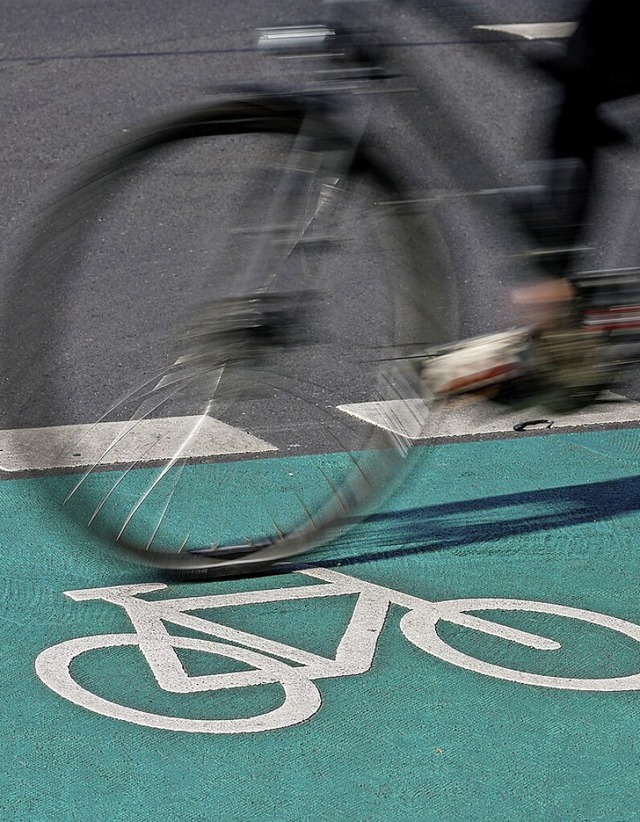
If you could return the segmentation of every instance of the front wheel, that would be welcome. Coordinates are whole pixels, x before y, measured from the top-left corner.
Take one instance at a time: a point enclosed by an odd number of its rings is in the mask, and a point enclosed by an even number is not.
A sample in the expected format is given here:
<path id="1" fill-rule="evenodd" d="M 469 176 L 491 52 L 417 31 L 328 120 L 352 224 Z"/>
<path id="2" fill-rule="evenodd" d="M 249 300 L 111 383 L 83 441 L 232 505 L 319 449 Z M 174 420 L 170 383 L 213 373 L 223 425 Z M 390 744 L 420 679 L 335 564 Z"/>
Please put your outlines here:
<path id="1" fill-rule="evenodd" d="M 63 473 L 51 486 L 63 499 L 66 513 L 137 559 L 152 565 L 196 573 L 243 574 L 312 548 L 358 520 L 401 465 L 409 442 L 423 434 L 429 413 L 405 358 L 419 346 L 439 343 L 452 333 L 452 304 L 441 245 L 428 210 L 409 204 L 364 148 L 355 149 L 322 115 L 289 99 L 260 98 L 202 107 L 143 130 L 90 168 L 46 214 L 15 278 L 6 318 L 11 356 L 4 358 L 16 380 L 30 373 L 28 394 L 15 394 L 9 401 L 12 428 L 47 428 L 49 463 L 24 466 Z"/>

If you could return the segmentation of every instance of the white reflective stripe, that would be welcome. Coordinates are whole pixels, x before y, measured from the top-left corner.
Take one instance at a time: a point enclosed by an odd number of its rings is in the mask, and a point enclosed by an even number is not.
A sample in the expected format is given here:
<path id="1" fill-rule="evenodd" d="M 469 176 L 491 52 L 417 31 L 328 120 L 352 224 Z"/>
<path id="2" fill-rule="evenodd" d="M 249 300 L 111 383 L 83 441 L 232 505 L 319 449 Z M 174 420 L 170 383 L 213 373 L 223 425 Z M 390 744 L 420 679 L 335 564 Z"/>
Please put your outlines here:
<path id="1" fill-rule="evenodd" d="M 574 32 L 577 24 L 573 22 L 551 22 L 549 23 L 529 23 L 498 25 L 487 25 L 475 26 L 474 29 L 501 32 L 515 35 L 529 40 L 542 39 L 546 39 L 567 38 Z"/>

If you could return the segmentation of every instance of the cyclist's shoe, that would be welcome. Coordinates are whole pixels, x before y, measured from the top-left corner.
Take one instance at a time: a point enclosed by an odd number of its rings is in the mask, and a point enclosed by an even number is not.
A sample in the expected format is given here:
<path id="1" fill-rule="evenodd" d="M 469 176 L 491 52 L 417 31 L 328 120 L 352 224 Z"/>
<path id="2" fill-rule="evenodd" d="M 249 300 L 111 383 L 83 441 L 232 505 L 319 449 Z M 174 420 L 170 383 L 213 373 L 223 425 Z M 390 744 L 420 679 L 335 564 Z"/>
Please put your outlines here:
<path id="1" fill-rule="evenodd" d="M 511 385 L 503 385 L 494 398 L 498 402 L 508 405 L 540 405 L 554 412 L 566 412 L 580 409 L 594 402 L 600 393 L 614 382 L 616 370 L 608 355 L 610 350 L 605 337 L 589 333 L 581 326 L 558 326 L 533 334 L 527 356 L 527 370 L 519 385 L 517 380 Z"/>
<path id="2" fill-rule="evenodd" d="M 522 328 L 496 334 L 470 339 L 441 348 L 428 351 L 422 361 L 421 379 L 425 390 L 437 397 L 451 396 L 459 394 L 488 392 L 494 394 L 500 384 L 517 378 L 523 373 L 532 334 L 530 329 Z"/>
<path id="3" fill-rule="evenodd" d="M 480 394 L 506 406 L 524 407 L 538 405 L 557 412 L 575 410 L 592 403 L 602 391 L 614 385 L 625 374 L 627 367 L 640 362 L 640 269 L 622 269 L 609 271 L 581 273 L 572 279 L 576 296 L 555 312 L 555 318 L 538 327 L 523 328 L 469 340 L 427 352 L 422 361 L 421 375 L 424 391 L 437 397 L 459 394 Z"/>
<path id="4" fill-rule="evenodd" d="M 616 369 L 607 357 L 607 345 L 601 336 L 585 332 L 584 327 L 558 327 L 544 332 L 525 328 L 465 341 L 438 351 L 428 352 L 422 363 L 423 391 L 438 397 L 469 394 L 481 395 L 503 405 L 522 408 L 538 404 L 556 412 L 574 410 L 590 404 L 613 380 Z"/>

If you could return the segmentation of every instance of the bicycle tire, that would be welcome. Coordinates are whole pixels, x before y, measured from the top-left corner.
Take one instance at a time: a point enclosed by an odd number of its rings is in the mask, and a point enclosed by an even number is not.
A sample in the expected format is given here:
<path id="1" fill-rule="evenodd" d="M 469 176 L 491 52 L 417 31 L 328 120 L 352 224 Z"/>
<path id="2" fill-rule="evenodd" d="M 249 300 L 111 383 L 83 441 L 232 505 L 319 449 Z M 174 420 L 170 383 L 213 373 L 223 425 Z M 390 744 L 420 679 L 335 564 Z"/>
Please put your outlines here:
<path id="1" fill-rule="evenodd" d="M 391 416 L 404 409 L 420 428 L 424 422 L 424 402 L 403 357 L 419 344 L 439 343 L 453 332 L 453 308 L 444 250 L 428 210 L 408 204 L 387 169 L 378 165 L 365 145 L 356 146 L 314 105 L 291 98 L 263 94 L 243 100 L 201 106 L 140 130 L 85 171 L 42 217 L 14 280 L 7 311 L 10 356 L 4 358 L 15 377 L 29 372 L 31 392 L 9 402 L 13 428 L 47 426 L 52 445 L 62 456 L 53 472 L 63 480 L 67 514 L 144 564 L 198 576 L 252 573 L 315 547 L 357 522 L 404 462 L 413 434 L 400 425 L 372 425 L 326 401 L 334 383 L 319 376 L 328 363 L 340 361 L 335 373 L 364 402 L 392 401 Z M 250 245 L 247 238 L 262 234 L 262 251 L 286 247 L 265 279 L 259 265 L 218 266 L 202 286 L 180 276 L 170 243 L 187 235 L 196 246 L 193 224 L 203 219 L 202 207 L 215 208 L 206 225 L 217 232 L 235 188 L 222 182 L 225 203 L 209 207 L 203 167 L 215 150 L 217 176 L 233 167 L 245 171 L 245 157 L 273 153 L 263 140 L 284 141 L 286 192 L 276 203 L 276 211 L 294 212 L 295 227 L 258 223 L 237 240 L 225 224 L 225 243 L 240 257 Z M 91 404 L 101 394 L 123 395 L 127 402 L 110 402 L 116 443 L 135 440 L 149 421 L 156 433 L 120 456 L 111 443 L 98 458 L 81 455 L 77 440 L 67 441 L 71 426 L 112 420 Z M 223 492 L 240 508 L 215 535 L 203 525 L 211 500 L 190 516 L 179 505 L 195 506 L 213 464 L 222 472 L 205 493 L 215 496 L 247 464 L 256 476 L 256 459 L 269 479 L 248 495 L 242 477 Z M 211 419 L 247 433 L 269 448 L 257 458 L 243 451 L 225 456 L 193 454 L 185 447 Z M 242 505 L 256 505 L 280 482 L 282 486 L 316 459 L 312 480 L 304 480 L 304 499 L 298 488 L 287 489 L 288 499 L 299 498 L 298 512 L 284 515 L 271 498 L 253 526 L 244 525 Z M 175 451 L 154 459 L 158 420 L 185 420 L 193 428 Z M 323 290 L 319 305 L 313 289 L 328 269 L 343 287 L 347 281 L 358 308 L 349 314 L 336 286 Z M 287 325 L 287 335 L 311 324 L 311 338 L 302 346 L 280 339 L 284 316 L 296 311 L 303 316 Z M 296 451 L 294 434 L 273 446 L 279 422 L 293 432 L 312 431 L 316 441 Z M 394 271 L 379 270 L 370 237 L 392 254 Z M 265 435 L 241 423 L 254 412 L 270 416 Z M 339 220 L 317 217 L 333 195 L 342 200 Z M 178 356 L 160 334 L 170 325 L 181 326 Z M 350 271 L 356 254 L 371 256 L 358 276 Z M 340 262 L 340 244 L 353 243 L 349 265 Z M 361 216 L 372 202 L 379 205 L 371 224 Z M 291 151 L 310 165 L 291 171 Z M 64 463 L 68 453 L 78 453 L 83 471 L 77 480 L 78 462 Z M 265 166 L 262 190 L 271 190 L 271 170 Z M 292 405 L 281 419 L 275 397 Z M 238 213 L 246 220 L 247 201 L 238 195 Z M 243 160 L 219 161 L 240 147 Z M 361 319 L 370 308 L 375 332 Z M 160 202 L 169 218 L 163 224 L 157 212 Z M 181 250 L 179 261 L 184 266 L 190 248 Z M 123 406 L 134 399 L 134 415 Z M 346 226 L 363 237 L 346 236 Z M 145 376 L 130 379 L 139 366 Z M 160 368 L 151 361 L 161 351 Z M 297 279 L 304 265 L 307 280 Z"/>

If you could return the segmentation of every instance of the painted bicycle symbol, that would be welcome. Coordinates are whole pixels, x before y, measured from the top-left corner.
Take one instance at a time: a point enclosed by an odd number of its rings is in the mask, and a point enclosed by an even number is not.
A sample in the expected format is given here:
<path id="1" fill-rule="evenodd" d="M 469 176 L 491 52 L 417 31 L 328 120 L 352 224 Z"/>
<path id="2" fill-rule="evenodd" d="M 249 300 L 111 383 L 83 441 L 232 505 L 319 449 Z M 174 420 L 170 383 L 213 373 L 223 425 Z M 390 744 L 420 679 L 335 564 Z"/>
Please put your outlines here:
<path id="1" fill-rule="evenodd" d="M 312 717 L 323 703 L 316 680 L 362 674 L 369 670 L 391 603 L 407 610 L 398 623 L 406 640 L 433 656 L 464 669 L 491 677 L 529 685 L 571 690 L 602 691 L 640 690 L 640 673 L 613 678 L 572 678 L 535 674 L 491 664 L 458 651 L 438 636 L 437 627 L 440 622 L 461 626 L 517 644 L 542 651 L 558 650 L 561 646 L 555 640 L 500 624 L 474 614 L 483 611 L 520 611 L 560 616 L 604 627 L 640 642 L 640 626 L 625 620 L 582 609 L 542 602 L 510 599 L 462 599 L 433 602 L 323 568 L 297 572 L 322 583 L 267 590 L 147 601 L 137 596 L 165 589 L 165 584 L 128 585 L 65 592 L 74 602 L 99 599 L 124 608 L 136 633 L 94 635 L 65 641 L 42 651 L 34 664 L 42 682 L 62 697 L 97 714 L 150 727 L 177 731 L 211 733 L 243 733 L 265 731 L 296 725 Z M 152 713 L 111 702 L 87 690 L 74 679 L 70 669 L 75 658 L 95 650 L 121 646 L 138 646 L 160 687 L 167 693 L 186 694 L 277 684 L 283 696 L 280 706 L 256 716 L 221 719 L 194 719 Z M 189 611 L 356 594 L 356 605 L 332 659 L 188 613 Z M 194 676 L 186 673 L 175 649 L 187 649 L 232 659 L 249 666 L 250 670 Z M 210 640 L 168 634 L 168 623 L 211 636 Z"/>

